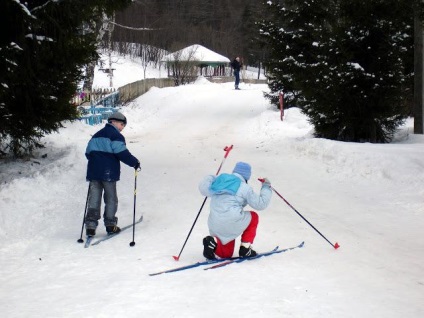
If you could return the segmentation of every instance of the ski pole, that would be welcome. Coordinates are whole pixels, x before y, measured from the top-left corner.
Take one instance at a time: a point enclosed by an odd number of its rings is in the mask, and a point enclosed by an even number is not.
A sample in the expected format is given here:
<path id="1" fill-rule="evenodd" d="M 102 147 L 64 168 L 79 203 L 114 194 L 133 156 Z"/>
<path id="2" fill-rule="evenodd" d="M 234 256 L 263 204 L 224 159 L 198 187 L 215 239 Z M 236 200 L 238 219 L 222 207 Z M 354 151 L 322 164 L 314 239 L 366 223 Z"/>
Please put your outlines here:
<path id="1" fill-rule="evenodd" d="M 319 231 L 304 217 L 279 193 L 271 186 L 271 188 L 283 201 L 299 215 L 303 220 L 307 222 L 308 226 L 309 225 L 319 234 L 332 246 L 336 249 L 337 249 L 341 246 L 336 242 L 335 244 L 332 243 Z M 265 180 L 260 178 L 259 181 L 263 183 L 264 181 Z"/>
<path id="2" fill-rule="evenodd" d="M 78 243 L 82 243 L 85 241 L 82 238 L 84 226 L 87 210 L 89 196 L 90 184 L 89 182 L 89 184 L 87 194 L 86 202 L 85 207 L 83 220 L 81 229 L 81 233 L 80 237 L 77 241 Z"/>
<path id="3" fill-rule="evenodd" d="M 135 224 L 136 206 L 136 199 L 137 181 L 137 169 L 135 169 L 134 189 L 134 201 L 133 218 L 133 237 L 132 242 L 129 243 L 129 244 L 132 248 L 135 244 L 134 238 L 135 236 Z"/>
<path id="4" fill-rule="evenodd" d="M 177 261 L 178 261 L 187 242 L 195 225 L 200 214 L 207 200 L 207 197 L 205 197 L 201 206 L 193 223 L 189 232 L 181 249 L 178 255 L 179 256 L 173 256 L 173 258 Z M 232 150 L 233 146 L 232 144 L 231 146 L 227 146 L 223 149 L 225 152 L 225 154 L 223 159 L 216 173 L 216 175 L 218 175 L 230 151 Z"/>

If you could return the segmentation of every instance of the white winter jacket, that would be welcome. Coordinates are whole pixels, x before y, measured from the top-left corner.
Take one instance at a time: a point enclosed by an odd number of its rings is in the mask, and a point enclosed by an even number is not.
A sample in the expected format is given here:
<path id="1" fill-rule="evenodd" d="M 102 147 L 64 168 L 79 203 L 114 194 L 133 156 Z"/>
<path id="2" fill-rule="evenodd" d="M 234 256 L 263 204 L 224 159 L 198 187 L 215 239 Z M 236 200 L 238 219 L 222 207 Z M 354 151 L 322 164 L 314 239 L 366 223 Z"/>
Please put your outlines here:
<path id="1" fill-rule="evenodd" d="M 236 173 L 230 174 L 223 174 L 217 177 L 210 175 L 205 177 L 199 185 L 199 189 L 203 196 L 211 197 L 210 212 L 208 220 L 208 224 L 210 235 L 218 237 L 224 245 L 240 236 L 250 223 L 251 219 L 250 211 L 243 211 L 244 207 L 248 205 L 254 209 L 259 210 L 265 209 L 269 204 L 272 193 L 271 188 L 267 185 L 263 185 L 258 196 L 249 185 L 248 185 L 242 176 Z M 222 187 L 223 192 L 218 190 L 213 186 L 214 181 L 222 180 L 224 178 L 224 184 L 227 180 L 231 184 L 229 191 L 225 191 L 225 186 Z M 235 177 L 241 180 L 239 181 L 234 180 Z"/>

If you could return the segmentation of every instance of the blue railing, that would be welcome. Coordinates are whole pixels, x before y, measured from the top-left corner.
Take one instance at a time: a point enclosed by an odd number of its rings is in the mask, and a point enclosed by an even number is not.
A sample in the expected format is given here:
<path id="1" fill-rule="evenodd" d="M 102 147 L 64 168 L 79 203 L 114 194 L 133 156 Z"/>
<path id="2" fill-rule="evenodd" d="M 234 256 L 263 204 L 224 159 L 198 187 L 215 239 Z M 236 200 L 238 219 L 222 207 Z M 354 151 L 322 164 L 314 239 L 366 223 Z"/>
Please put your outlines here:
<path id="1" fill-rule="evenodd" d="M 117 105 L 118 107 L 119 101 L 119 91 L 109 95 L 101 99 L 94 104 L 90 106 L 80 106 L 79 110 L 81 113 L 79 120 L 91 125 L 96 125 L 100 124 L 110 116 L 110 115 L 118 110 Z"/>
<path id="2" fill-rule="evenodd" d="M 119 91 L 117 91 L 104 97 L 95 103 L 95 107 L 96 106 L 102 105 L 102 106 L 111 108 L 116 107 L 119 103 Z"/>

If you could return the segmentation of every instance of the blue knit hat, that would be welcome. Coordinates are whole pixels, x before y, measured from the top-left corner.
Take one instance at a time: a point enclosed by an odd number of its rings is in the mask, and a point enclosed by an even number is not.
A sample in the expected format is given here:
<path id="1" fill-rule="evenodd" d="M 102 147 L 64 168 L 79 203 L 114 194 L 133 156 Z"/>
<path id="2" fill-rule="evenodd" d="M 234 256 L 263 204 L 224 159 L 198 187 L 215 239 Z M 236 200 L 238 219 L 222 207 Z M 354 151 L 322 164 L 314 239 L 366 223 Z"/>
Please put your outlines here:
<path id="1" fill-rule="evenodd" d="M 251 175 L 251 167 L 248 163 L 242 162 L 238 162 L 233 170 L 233 173 L 237 173 L 239 174 L 247 181 L 250 179 Z"/>

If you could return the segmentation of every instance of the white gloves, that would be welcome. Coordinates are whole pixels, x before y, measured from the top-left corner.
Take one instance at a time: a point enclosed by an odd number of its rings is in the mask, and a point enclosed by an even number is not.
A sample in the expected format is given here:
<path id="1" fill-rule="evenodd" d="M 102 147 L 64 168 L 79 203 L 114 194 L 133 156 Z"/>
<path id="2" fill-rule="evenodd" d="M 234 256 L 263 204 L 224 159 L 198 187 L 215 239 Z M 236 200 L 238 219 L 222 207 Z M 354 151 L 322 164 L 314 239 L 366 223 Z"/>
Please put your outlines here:
<path id="1" fill-rule="evenodd" d="M 263 186 L 266 186 L 271 187 L 271 181 L 270 183 L 269 179 L 266 178 L 262 179 L 265 180 L 263 182 Z"/>

